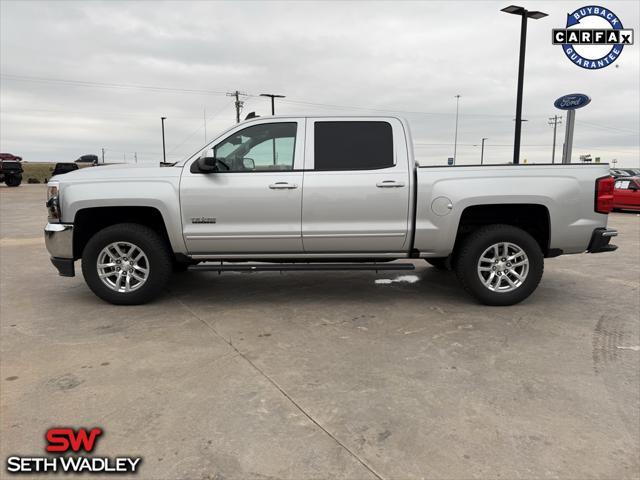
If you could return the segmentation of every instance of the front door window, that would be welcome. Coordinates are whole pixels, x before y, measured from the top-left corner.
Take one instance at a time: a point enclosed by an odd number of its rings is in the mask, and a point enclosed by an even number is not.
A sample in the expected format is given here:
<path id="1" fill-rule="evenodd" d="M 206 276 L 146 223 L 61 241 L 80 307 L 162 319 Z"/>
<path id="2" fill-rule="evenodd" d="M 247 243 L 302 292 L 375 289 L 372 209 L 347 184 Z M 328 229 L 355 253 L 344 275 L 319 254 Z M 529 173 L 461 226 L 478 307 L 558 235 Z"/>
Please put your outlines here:
<path id="1" fill-rule="evenodd" d="M 213 153 L 217 160 L 219 172 L 286 171 L 293 171 L 294 156 L 297 126 L 297 122 L 288 122 L 284 123 L 269 123 L 251 126 L 237 132 L 220 143 L 213 148 Z"/>

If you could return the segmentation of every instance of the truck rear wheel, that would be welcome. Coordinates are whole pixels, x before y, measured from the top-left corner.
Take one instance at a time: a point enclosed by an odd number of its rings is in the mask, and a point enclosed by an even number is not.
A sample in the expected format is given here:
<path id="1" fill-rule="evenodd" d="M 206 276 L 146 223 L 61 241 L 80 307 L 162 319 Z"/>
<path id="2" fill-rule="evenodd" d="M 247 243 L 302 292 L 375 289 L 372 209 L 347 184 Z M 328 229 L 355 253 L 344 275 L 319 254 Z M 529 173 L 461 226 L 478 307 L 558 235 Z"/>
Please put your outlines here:
<path id="1" fill-rule="evenodd" d="M 456 274 L 463 287 L 472 295 L 486 305 L 504 306 L 516 304 L 527 298 L 537 287 L 543 274 L 544 257 L 539 245 L 533 237 L 523 230 L 509 225 L 498 224 L 481 227 L 465 239 L 457 256 L 455 268 Z"/>
<path id="2" fill-rule="evenodd" d="M 110 303 L 120 305 L 134 305 L 146 303 L 160 295 L 171 275 L 172 263 L 170 252 L 163 238 L 153 230 L 145 226 L 131 223 L 123 223 L 110 226 L 98 231 L 87 243 L 82 254 L 82 270 L 86 283 L 97 296 Z"/>

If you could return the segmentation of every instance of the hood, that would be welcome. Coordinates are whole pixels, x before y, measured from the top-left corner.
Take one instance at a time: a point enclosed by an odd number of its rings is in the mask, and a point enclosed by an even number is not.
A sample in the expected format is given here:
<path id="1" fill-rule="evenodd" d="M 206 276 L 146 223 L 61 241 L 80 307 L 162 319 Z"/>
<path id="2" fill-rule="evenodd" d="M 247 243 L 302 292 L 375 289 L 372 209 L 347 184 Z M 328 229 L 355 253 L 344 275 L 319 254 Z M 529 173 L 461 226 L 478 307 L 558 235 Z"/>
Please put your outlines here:
<path id="1" fill-rule="evenodd" d="M 116 181 L 123 180 L 166 178 L 180 176 L 182 166 L 174 166 L 160 167 L 156 165 L 147 165 L 115 164 L 113 165 L 102 165 L 83 168 L 59 175 L 53 176 L 50 181 L 57 181 L 61 183 L 80 181 L 89 181 L 94 180 L 107 181 L 112 180 Z"/>

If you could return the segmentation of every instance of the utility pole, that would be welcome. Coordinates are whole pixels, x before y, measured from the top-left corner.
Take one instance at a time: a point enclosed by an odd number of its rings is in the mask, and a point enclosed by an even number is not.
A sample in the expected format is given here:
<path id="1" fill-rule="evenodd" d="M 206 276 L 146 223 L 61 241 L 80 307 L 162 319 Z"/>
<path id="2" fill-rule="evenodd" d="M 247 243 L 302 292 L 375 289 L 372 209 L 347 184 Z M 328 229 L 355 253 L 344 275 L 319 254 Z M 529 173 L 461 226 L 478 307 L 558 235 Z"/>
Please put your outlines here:
<path id="1" fill-rule="evenodd" d="M 228 96 L 235 97 L 236 120 L 237 123 L 241 122 L 240 121 L 240 113 L 245 102 L 240 100 L 240 95 L 246 95 L 245 93 L 239 92 L 237 89 L 235 92 L 231 92 L 226 94 Z"/>
<path id="2" fill-rule="evenodd" d="M 538 11 L 531 11 L 519 6 L 512 5 L 502 9 L 503 12 L 521 16 L 520 44 L 517 88 L 516 117 L 514 145 L 513 164 L 519 164 L 521 138 L 522 118 L 522 109 L 523 89 L 526 45 L 527 27 L 527 21 L 529 18 L 538 19 L 548 16 L 546 13 Z"/>
<path id="3" fill-rule="evenodd" d="M 453 161 L 454 166 L 456 162 L 457 145 L 458 125 L 459 104 L 459 100 L 461 96 L 462 95 L 458 94 L 455 96 L 456 100 L 456 116 L 455 129 L 454 144 Z"/>
<path id="4" fill-rule="evenodd" d="M 105 148 L 103 148 L 101 149 L 102 155 L 102 162 L 104 165 L 105 161 Z"/>
<path id="5" fill-rule="evenodd" d="M 548 124 L 553 126 L 553 141 L 552 158 L 552 162 L 554 165 L 555 161 L 556 135 L 557 125 L 561 124 L 562 122 L 561 123 L 562 116 L 554 115 L 554 117 L 550 117 L 549 120 Z"/>
<path id="6" fill-rule="evenodd" d="M 134 152 L 134 161 L 137 165 L 137 152 Z"/>
<path id="7" fill-rule="evenodd" d="M 481 165 L 483 165 L 484 148 L 485 142 L 488 138 L 484 137 L 486 138 L 482 138 L 481 153 Z"/>
<path id="8" fill-rule="evenodd" d="M 271 99 L 271 114 L 272 116 L 275 115 L 275 110 L 274 99 L 277 98 L 285 98 L 285 96 L 284 95 L 272 94 L 267 94 L 264 93 L 259 95 L 265 97 L 270 97 Z"/>

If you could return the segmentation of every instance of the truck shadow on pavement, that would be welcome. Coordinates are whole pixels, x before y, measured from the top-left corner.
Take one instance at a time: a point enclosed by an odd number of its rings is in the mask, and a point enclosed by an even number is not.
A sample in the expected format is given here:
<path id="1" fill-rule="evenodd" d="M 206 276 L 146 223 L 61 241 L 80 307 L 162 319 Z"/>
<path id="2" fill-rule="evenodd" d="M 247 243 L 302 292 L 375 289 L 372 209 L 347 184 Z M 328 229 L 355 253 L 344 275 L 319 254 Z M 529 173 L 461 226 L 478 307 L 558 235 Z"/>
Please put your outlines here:
<path id="1" fill-rule="evenodd" d="M 174 275 L 168 288 L 170 294 L 183 302 L 209 303 L 219 305 L 236 305 L 249 302 L 254 306 L 263 305 L 326 302 L 345 302 L 384 303 L 399 301 L 439 302 L 477 304 L 462 288 L 452 272 L 444 272 L 428 267 L 419 267 L 413 272 L 295 272 L 277 273 L 271 272 L 245 273 L 187 272 Z"/>

